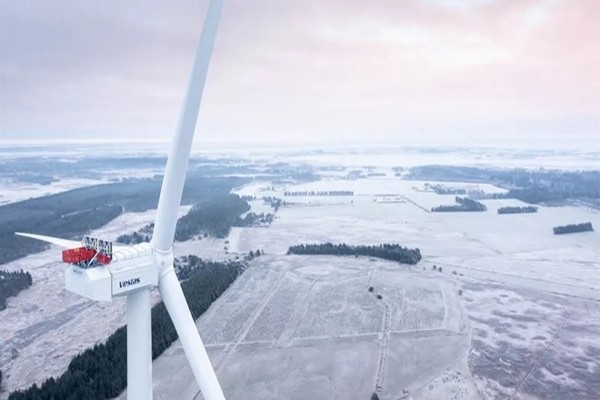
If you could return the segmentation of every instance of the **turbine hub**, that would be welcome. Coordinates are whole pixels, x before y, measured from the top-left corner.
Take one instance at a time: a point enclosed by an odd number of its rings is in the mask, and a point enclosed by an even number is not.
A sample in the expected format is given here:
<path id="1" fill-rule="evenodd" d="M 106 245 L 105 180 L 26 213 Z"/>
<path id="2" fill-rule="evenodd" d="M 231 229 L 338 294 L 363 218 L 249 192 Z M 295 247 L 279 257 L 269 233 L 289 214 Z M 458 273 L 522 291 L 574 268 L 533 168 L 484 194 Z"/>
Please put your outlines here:
<path id="1" fill-rule="evenodd" d="M 173 269 L 174 261 L 174 257 L 172 247 L 167 251 L 161 251 L 153 247 L 152 250 L 155 262 L 158 272 L 158 278 L 159 280 Z"/>

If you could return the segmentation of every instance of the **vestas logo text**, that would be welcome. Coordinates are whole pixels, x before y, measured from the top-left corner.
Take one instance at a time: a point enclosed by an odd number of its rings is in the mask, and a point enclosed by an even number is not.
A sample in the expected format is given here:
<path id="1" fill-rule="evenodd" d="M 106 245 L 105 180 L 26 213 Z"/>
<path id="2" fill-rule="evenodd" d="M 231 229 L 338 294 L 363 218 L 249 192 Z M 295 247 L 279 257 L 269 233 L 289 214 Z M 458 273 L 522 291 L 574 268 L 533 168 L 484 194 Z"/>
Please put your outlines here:
<path id="1" fill-rule="evenodd" d="M 121 288 L 125 288 L 134 285 L 138 284 L 141 281 L 139 277 L 138 277 L 127 280 L 121 281 L 119 283 L 119 287 Z"/>

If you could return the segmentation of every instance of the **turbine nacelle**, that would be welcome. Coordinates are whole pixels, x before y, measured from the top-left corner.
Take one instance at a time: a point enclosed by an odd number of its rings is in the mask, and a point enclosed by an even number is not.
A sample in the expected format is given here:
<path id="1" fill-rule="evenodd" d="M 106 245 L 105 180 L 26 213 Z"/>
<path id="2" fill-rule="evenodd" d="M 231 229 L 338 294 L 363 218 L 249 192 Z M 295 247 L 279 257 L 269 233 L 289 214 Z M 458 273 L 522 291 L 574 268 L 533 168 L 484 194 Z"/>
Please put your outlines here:
<path id="1" fill-rule="evenodd" d="M 125 296 L 137 290 L 145 288 L 152 288 L 158 286 L 159 272 L 159 266 L 161 271 L 173 265 L 173 256 L 172 251 L 162 253 L 154 250 L 149 243 L 143 243 L 130 246 L 118 246 L 109 241 L 87 236 L 79 242 L 46 236 L 26 233 L 17 233 L 17 235 L 31 238 L 60 246 L 67 249 L 63 251 L 63 261 L 69 264 L 65 272 L 65 285 L 67 290 L 92 300 L 99 301 L 110 301 L 116 297 Z M 103 258 L 109 262 L 97 262 Z"/>
<path id="2" fill-rule="evenodd" d="M 125 296 L 139 289 L 156 287 L 158 283 L 158 269 L 153 250 L 147 242 L 133 246 L 124 247 L 119 251 L 114 253 L 112 263 L 105 265 L 99 265 L 88 268 L 72 264 L 68 267 L 65 273 L 65 281 L 66 289 L 89 299 L 99 301 L 110 301 L 116 297 Z"/>

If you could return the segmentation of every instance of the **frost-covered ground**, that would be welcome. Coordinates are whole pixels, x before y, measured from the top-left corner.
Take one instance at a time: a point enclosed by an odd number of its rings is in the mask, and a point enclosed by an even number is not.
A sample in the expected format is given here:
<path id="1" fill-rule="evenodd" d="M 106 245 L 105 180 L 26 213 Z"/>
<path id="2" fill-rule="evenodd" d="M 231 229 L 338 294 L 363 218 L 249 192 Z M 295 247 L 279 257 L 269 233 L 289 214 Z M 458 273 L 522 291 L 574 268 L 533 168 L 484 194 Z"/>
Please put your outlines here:
<path id="1" fill-rule="evenodd" d="M 41 197 L 83 187 L 109 182 L 106 180 L 98 180 L 74 178 L 72 179 L 62 179 L 58 182 L 54 182 L 50 185 L 43 185 L 32 183 L 15 182 L 9 179 L 0 179 L 0 188 L 2 188 L 0 195 L 0 205 L 8 204 L 32 198 Z"/>
<path id="2" fill-rule="evenodd" d="M 49 185 L 43 185 L 35 183 L 26 183 L 7 178 L 2 178 L 2 174 L 0 174 L 0 188 L 2 188 L 0 195 L 0 206 L 24 200 L 60 193 L 71 190 L 90 186 L 104 184 L 117 181 L 127 178 L 139 179 L 144 178 L 150 178 L 158 174 L 162 174 L 163 170 L 151 169 L 129 169 L 111 170 L 103 170 L 101 176 L 97 179 L 90 179 L 61 176 L 57 181 Z"/>
<path id="3" fill-rule="evenodd" d="M 515 200 L 484 200 L 488 213 L 429 213 L 432 206 L 452 203 L 454 198 L 420 190 L 425 182 L 403 181 L 390 175 L 356 180 L 329 179 L 307 184 L 286 186 L 257 181 L 236 191 L 259 198 L 251 205 L 254 212 L 270 211 L 260 198 L 273 195 L 286 201 L 269 228 L 234 228 L 226 240 L 208 238 L 174 245 L 178 254 L 194 254 L 219 260 L 258 249 L 266 251 L 197 322 L 229 399 L 312 398 L 366 399 L 377 389 L 382 399 L 413 398 L 417 399 L 538 398 L 596 398 L 600 373 L 600 277 L 600 236 L 598 232 L 554 236 L 552 226 L 589 221 L 599 230 L 600 213 L 583 207 L 540 207 L 538 214 L 497 215 L 498 206 L 524 204 Z M 94 305 L 64 291 L 60 264 L 47 260 L 60 258 L 57 248 L 2 267 L 31 271 L 35 285 L 9 300 L 9 307 L 0 313 L 0 367 L 5 374 L 5 388 L 13 390 L 62 372 L 74 354 L 104 339 L 124 322 L 124 302 Z M 416 268 L 362 258 L 286 256 L 288 245 L 326 241 L 353 244 L 392 242 L 421 249 L 424 259 Z M 178 342 L 154 363 L 155 398 L 197 399 L 197 389 Z M 109 239 L 136 229 L 154 220 L 154 211 L 126 215 L 100 230 Z M 284 197 L 283 191 L 353 190 L 355 197 Z M 387 203 L 376 201 L 382 193 L 401 196 L 403 202 Z M 503 190 L 489 185 L 478 185 L 482 191 L 497 192 Z M 372 295 L 366 290 L 370 284 L 376 289 Z"/>
<path id="4" fill-rule="evenodd" d="M 600 307 L 598 301 L 572 296 L 559 296 L 543 291 L 521 288 L 494 282 L 466 279 L 464 283 L 463 300 L 473 333 L 468 363 L 477 384 L 484 398 L 545 399 L 597 399 L 600 392 Z"/>
<path id="5" fill-rule="evenodd" d="M 515 200 L 484 200 L 490 211 L 483 213 L 428 213 L 431 206 L 452 203 L 453 197 L 418 190 L 424 182 L 408 182 L 386 177 L 363 180 L 329 180 L 300 185 L 274 187 L 269 184 L 254 184 L 240 189 L 240 193 L 259 197 L 274 195 L 286 201 L 270 228 L 236 228 L 229 237 L 230 250 L 242 253 L 259 248 L 269 255 L 259 258 L 198 322 L 228 399 L 311 398 L 366 399 L 377 389 L 382 399 L 412 398 L 417 399 L 595 399 L 599 392 L 600 360 L 600 278 L 600 235 L 596 232 L 554 236 L 552 226 L 589 221 L 600 227 L 600 212 L 577 207 L 541 208 L 537 214 L 497 215 L 498 206 L 524 204 Z M 291 244 L 326 241 L 359 244 L 394 242 L 421 249 L 425 259 L 414 268 L 365 259 L 284 255 Z M 154 363 L 155 398 L 197 399 L 198 393 L 179 343 Z M 354 197 L 284 197 L 283 191 L 354 190 Z M 378 203 L 376 194 L 400 194 L 406 201 L 397 203 Z M 376 302 L 365 289 L 370 284 L 383 299 Z M 488 193 L 502 190 L 483 184 L 480 188 Z"/>
<path id="6" fill-rule="evenodd" d="M 394 398 L 426 384 L 463 359 L 468 349 L 469 335 L 460 303 L 456 284 L 435 273 L 416 267 L 401 266 L 396 263 L 366 258 L 336 258 L 320 256 L 294 256 L 266 255 L 254 260 L 251 266 L 196 323 L 211 356 L 227 398 L 232 399 L 304 399 L 313 398 L 368 399 L 376 389 Z M 178 341 L 154 363 L 154 399 L 190 399 L 199 394 Z M 474 396 L 474 387 L 462 386 L 463 390 Z"/>

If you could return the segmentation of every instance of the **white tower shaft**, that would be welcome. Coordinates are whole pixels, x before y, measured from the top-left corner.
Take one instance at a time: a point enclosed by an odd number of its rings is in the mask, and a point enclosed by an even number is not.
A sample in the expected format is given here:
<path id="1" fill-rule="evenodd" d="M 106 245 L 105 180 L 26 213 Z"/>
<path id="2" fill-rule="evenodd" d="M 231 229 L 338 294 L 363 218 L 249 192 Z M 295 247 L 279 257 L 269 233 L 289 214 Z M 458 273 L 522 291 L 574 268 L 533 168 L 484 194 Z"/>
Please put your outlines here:
<path id="1" fill-rule="evenodd" d="M 152 400 L 152 358 L 151 325 L 150 288 L 144 288 L 127 295 L 127 394 L 128 400 Z"/>

